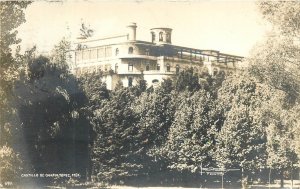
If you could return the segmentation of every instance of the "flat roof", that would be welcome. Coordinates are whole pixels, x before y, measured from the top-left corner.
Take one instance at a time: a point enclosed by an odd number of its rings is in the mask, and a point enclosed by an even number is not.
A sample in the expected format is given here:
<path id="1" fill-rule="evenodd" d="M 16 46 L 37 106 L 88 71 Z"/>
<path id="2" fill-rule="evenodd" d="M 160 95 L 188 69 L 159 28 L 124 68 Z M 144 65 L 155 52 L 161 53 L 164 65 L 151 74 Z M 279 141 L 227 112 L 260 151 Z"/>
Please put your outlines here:
<path id="1" fill-rule="evenodd" d="M 156 44 L 151 42 L 145 41 L 138 40 L 134 41 L 127 41 L 115 43 L 108 44 L 90 47 L 86 48 L 87 49 L 98 48 L 96 47 L 115 45 L 122 44 L 126 44 L 130 43 L 132 44 L 150 46 L 155 47 L 168 48 L 172 48 L 182 52 L 193 53 L 208 56 L 214 57 L 222 59 L 235 60 L 241 61 L 244 57 L 230 54 L 222 53 L 221 52 L 216 50 L 212 50 L 198 49 L 180 46 L 178 46 L 170 44 Z M 98 41 L 96 40 L 90 40 L 93 41 Z"/>
<path id="2" fill-rule="evenodd" d="M 172 30 L 172 28 L 162 27 L 155 27 L 157 28 L 152 28 L 149 30 L 158 29 L 171 30 Z"/>

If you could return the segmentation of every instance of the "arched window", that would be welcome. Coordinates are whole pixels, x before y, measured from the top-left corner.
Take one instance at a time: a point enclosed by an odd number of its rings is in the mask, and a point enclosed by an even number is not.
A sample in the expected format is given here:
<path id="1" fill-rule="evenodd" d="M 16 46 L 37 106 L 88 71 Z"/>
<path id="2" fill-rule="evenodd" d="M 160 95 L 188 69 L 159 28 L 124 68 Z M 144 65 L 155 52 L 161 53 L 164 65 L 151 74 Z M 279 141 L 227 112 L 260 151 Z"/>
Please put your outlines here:
<path id="1" fill-rule="evenodd" d="M 128 54 L 132 54 L 133 52 L 133 47 L 129 47 L 128 52 Z"/>
<path id="2" fill-rule="evenodd" d="M 170 73 L 170 65 L 168 63 L 166 67 L 168 73 L 169 71 Z"/>
<path id="3" fill-rule="evenodd" d="M 133 64 L 131 63 L 129 64 L 128 65 L 128 71 L 131 72 L 133 71 Z"/>
<path id="4" fill-rule="evenodd" d="M 153 85 L 154 84 L 159 83 L 159 80 L 157 79 L 153 79 L 155 80 L 152 80 Z"/>
<path id="5" fill-rule="evenodd" d="M 120 49 L 116 48 L 115 53 L 116 56 L 118 56 L 119 52 L 119 50 Z"/>
<path id="6" fill-rule="evenodd" d="M 156 42 L 155 41 L 155 33 L 153 32 L 151 33 L 152 39 L 152 43 Z"/>
<path id="7" fill-rule="evenodd" d="M 118 64 L 116 62 L 115 67 L 115 73 L 119 72 L 118 71 Z"/>
<path id="8" fill-rule="evenodd" d="M 160 64 L 157 64 L 157 69 L 159 72 L 160 68 Z"/>
<path id="9" fill-rule="evenodd" d="M 170 42 L 169 43 L 171 42 L 170 35 L 169 33 L 166 33 L 166 42 Z"/>
<path id="10" fill-rule="evenodd" d="M 134 78 L 130 77 L 128 79 L 128 87 L 131 87 L 133 84 L 133 79 Z"/>
<path id="11" fill-rule="evenodd" d="M 159 41 L 163 41 L 163 32 L 160 32 L 159 35 Z"/>
<path id="12" fill-rule="evenodd" d="M 149 71 L 150 69 L 150 65 L 148 64 L 146 64 L 146 71 Z"/>
<path id="13" fill-rule="evenodd" d="M 176 74 L 179 74 L 180 69 L 179 65 L 176 65 Z"/>

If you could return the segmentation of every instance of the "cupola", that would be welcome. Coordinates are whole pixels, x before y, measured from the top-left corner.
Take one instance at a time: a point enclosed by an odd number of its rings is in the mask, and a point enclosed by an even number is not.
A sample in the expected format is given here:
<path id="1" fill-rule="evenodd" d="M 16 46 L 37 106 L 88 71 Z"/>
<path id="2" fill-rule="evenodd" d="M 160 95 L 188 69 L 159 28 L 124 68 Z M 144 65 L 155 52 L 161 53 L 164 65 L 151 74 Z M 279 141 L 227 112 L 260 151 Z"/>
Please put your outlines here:
<path id="1" fill-rule="evenodd" d="M 151 31 L 151 42 L 157 44 L 171 44 L 171 39 L 172 29 L 170 28 L 153 28 L 149 31 Z"/>

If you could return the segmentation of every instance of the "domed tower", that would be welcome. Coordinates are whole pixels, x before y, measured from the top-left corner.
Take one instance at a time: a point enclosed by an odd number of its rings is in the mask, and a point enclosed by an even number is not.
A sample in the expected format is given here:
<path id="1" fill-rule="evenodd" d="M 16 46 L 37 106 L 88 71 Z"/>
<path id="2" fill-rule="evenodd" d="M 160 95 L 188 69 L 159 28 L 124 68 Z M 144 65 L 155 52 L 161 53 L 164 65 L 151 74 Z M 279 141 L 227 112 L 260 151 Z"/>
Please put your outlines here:
<path id="1" fill-rule="evenodd" d="M 161 44 L 171 44 L 171 37 L 172 29 L 170 28 L 153 28 L 150 30 L 151 32 L 152 43 Z"/>
<path id="2" fill-rule="evenodd" d="M 136 30 L 137 26 L 136 23 L 131 23 L 127 26 L 128 30 L 128 40 L 133 41 L 137 40 L 136 39 Z"/>

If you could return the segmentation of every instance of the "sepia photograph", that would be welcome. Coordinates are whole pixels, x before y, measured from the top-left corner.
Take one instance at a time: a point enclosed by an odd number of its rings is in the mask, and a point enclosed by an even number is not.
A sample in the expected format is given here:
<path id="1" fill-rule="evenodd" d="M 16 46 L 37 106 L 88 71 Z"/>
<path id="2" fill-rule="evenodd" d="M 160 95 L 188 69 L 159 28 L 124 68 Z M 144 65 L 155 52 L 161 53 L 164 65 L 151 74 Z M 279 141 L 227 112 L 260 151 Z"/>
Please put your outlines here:
<path id="1" fill-rule="evenodd" d="M 37 0 L 30 1 L 24 0 L 7 1 L 0 1 L 0 188 L 29 189 L 192 189 L 200 188 L 213 189 L 300 189 L 300 10 L 300 1 L 250 0 L 246 1 L 216 0 Z"/>

